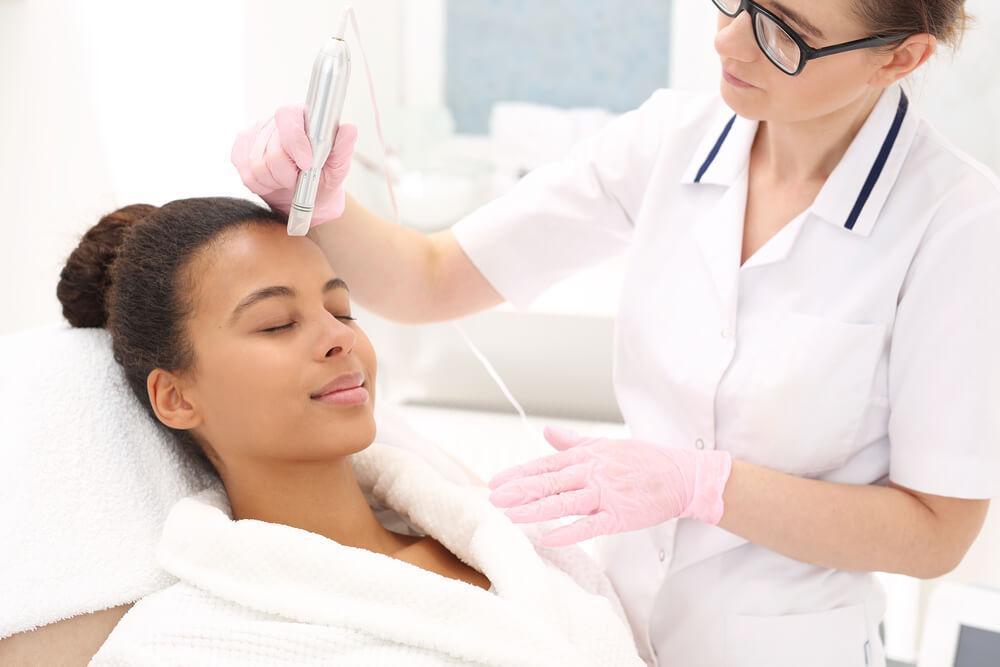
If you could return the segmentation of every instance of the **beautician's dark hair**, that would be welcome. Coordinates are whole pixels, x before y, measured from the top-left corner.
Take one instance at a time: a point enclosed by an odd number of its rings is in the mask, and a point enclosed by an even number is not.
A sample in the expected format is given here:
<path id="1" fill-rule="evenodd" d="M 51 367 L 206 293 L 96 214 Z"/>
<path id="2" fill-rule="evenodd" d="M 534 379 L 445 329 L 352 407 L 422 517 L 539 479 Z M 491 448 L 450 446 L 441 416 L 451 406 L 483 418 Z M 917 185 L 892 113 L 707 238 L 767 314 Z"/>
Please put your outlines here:
<path id="1" fill-rule="evenodd" d="M 196 361 L 193 347 L 184 327 L 194 308 L 192 296 L 198 287 L 189 273 L 194 259 L 204 250 L 209 249 L 226 232 L 250 225 L 286 225 L 286 217 L 248 201 L 232 198 L 199 198 L 174 201 L 161 207 L 139 204 L 127 206 L 103 216 L 98 223 L 84 234 L 62 270 L 56 291 L 65 317 L 74 328 L 106 327 L 110 332 L 115 360 L 122 366 L 129 387 L 157 425 L 174 435 L 183 447 L 211 466 L 203 446 L 187 431 L 173 429 L 161 423 L 152 408 L 146 385 L 149 373 L 156 368 L 179 373 L 193 369 Z"/>
<path id="2" fill-rule="evenodd" d="M 870 35 L 909 35 L 925 33 L 931 34 L 941 42 L 957 47 L 971 20 L 966 11 L 964 0 L 854 0 L 855 10 L 868 27 Z"/>

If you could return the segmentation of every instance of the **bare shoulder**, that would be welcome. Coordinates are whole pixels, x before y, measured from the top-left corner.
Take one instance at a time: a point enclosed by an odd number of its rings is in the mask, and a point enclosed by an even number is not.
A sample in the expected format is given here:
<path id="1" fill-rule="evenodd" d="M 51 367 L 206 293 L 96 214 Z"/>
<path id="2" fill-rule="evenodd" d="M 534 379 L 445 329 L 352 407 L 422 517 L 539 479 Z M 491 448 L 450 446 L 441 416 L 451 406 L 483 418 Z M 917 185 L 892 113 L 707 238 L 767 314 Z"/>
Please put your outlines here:
<path id="1" fill-rule="evenodd" d="M 124 614 L 131 608 L 131 604 L 88 614 L 81 615 L 0 640 L 0 663 L 11 667 L 44 664 L 65 666 L 86 665 L 104 642 Z"/>

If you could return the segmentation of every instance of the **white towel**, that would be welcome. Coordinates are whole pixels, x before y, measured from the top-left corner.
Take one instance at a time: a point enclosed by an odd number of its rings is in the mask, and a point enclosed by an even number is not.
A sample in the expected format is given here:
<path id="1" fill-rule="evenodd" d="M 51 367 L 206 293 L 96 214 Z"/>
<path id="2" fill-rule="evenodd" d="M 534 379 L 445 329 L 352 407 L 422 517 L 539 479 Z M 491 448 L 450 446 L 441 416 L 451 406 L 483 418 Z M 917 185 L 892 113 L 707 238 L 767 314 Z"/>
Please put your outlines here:
<path id="1" fill-rule="evenodd" d="M 120 367 L 113 359 L 108 331 L 101 329 L 73 329 L 64 324 L 0 336 L 0 414 L 3 426 L 0 453 L 0 638 L 71 617 L 128 603 L 174 583 L 175 579 L 155 566 L 154 549 L 170 507 L 181 498 L 219 483 L 192 457 L 180 451 L 170 436 L 158 428 L 129 390 Z M 376 409 L 380 440 L 418 453 L 449 479 L 460 482 L 468 480 L 461 466 L 411 430 L 392 410 Z"/>
<path id="2" fill-rule="evenodd" d="M 157 429 L 127 388 L 121 369 L 112 358 L 109 335 L 103 330 L 71 329 L 66 325 L 27 331 L 0 337 L 0 408 L 4 433 L 0 451 L 0 638 L 80 614 L 128 603 L 171 584 L 175 579 L 155 567 L 154 548 L 169 508 L 176 500 L 213 484 L 210 476 Z"/>
<path id="3" fill-rule="evenodd" d="M 359 483 L 372 505 L 389 508 L 419 533 L 431 535 L 461 559 L 484 573 L 493 582 L 496 594 L 377 553 L 341 545 L 322 536 L 287 526 L 252 520 L 232 521 L 225 495 L 213 490 L 180 501 L 170 514 L 158 552 L 160 564 L 181 582 L 140 601 L 125 615 L 91 663 L 95 665 L 232 665 L 265 664 L 409 665 L 474 664 L 497 665 L 641 665 L 621 608 L 602 572 L 580 548 L 539 549 L 488 500 L 488 488 L 451 484 L 418 457 L 394 447 L 375 444 L 351 458 Z"/>

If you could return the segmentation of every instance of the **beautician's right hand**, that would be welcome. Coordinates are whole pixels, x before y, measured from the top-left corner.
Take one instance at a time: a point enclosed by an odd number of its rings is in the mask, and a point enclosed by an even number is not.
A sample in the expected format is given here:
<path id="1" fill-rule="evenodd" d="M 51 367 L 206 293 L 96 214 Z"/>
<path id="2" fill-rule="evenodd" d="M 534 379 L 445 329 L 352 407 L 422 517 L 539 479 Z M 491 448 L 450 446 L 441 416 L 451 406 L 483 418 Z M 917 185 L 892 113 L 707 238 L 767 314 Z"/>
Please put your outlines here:
<path id="1" fill-rule="evenodd" d="M 259 122 L 238 135 L 232 148 L 231 159 L 245 185 L 274 209 L 288 215 L 293 198 L 299 172 L 311 168 L 313 159 L 312 150 L 306 129 L 305 105 L 290 105 L 278 109 L 272 118 Z M 339 218 L 344 213 L 346 197 L 344 182 L 349 170 L 358 135 L 357 126 L 343 123 L 340 128 L 333 148 L 324 166 L 319 184 L 311 227 Z"/>

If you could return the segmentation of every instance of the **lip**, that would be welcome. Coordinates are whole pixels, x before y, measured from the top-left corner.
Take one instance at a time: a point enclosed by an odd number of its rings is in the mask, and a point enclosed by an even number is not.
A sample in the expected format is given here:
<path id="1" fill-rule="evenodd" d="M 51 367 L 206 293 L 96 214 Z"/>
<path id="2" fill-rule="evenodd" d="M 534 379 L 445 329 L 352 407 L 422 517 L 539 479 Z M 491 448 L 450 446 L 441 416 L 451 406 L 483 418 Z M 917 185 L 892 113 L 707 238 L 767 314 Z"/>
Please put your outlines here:
<path id="1" fill-rule="evenodd" d="M 314 393 L 309 396 L 313 399 L 319 399 L 340 393 L 348 392 L 359 389 L 363 389 L 365 378 L 364 373 L 360 372 L 349 372 L 338 376 L 333 380 Z"/>
<path id="2" fill-rule="evenodd" d="M 757 87 L 743 80 L 736 77 L 727 71 L 723 69 L 723 77 L 727 82 L 736 87 L 743 88 L 753 88 Z"/>
<path id="3" fill-rule="evenodd" d="M 350 389 L 342 390 L 328 393 L 314 399 L 315 401 L 329 405 L 344 406 L 358 406 L 366 404 L 369 399 L 369 393 L 363 386 Z"/>

